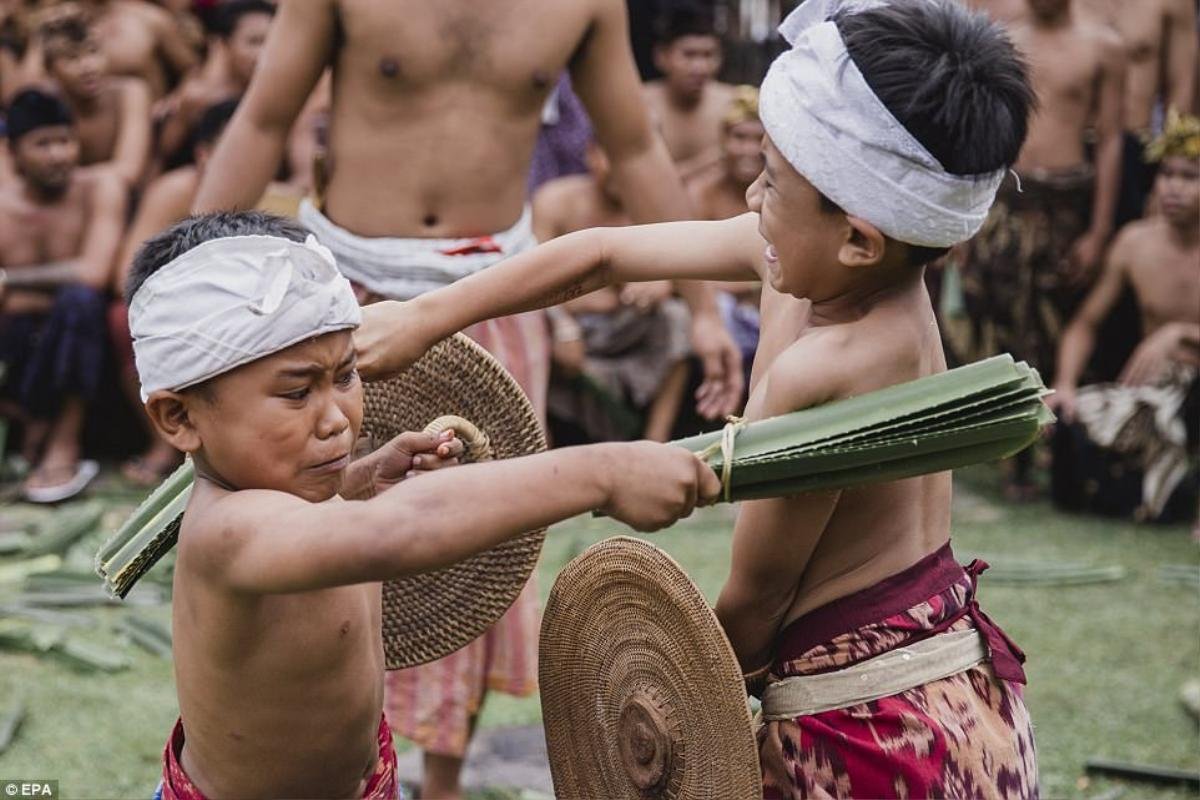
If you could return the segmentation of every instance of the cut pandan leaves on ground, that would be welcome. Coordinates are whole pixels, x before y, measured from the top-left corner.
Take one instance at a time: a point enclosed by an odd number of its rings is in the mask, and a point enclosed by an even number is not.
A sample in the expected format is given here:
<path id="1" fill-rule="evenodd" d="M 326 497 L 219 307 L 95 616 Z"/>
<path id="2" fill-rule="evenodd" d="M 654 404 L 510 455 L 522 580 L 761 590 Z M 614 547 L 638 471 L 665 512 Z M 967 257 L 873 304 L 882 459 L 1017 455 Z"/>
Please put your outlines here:
<path id="1" fill-rule="evenodd" d="M 79 507 L 66 509 L 58 512 L 36 533 L 30 537 L 30 541 L 22 554 L 28 557 L 34 557 L 52 554 L 62 555 L 78 540 L 95 529 L 103 516 L 104 509 L 101 503 L 90 503 Z"/>
<path id="2" fill-rule="evenodd" d="M 733 440 L 729 499 L 736 501 L 842 488 L 907 478 L 1007 457 L 1034 443 L 1042 428 L 1055 419 L 1042 399 L 1049 394 L 1036 370 L 1005 355 L 867 394 L 744 425 Z M 719 475 L 723 473 L 722 430 L 674 442 L 701 455 Z"/>
<path id="3" fill-rule="evenodd" d="M 104 581 L 109 592 L 123 599 L 143 575 L 175 544 L 183 511 L 190 496 L 194 474 L 192 460 L 187 460 L 159 486 L 149 496 L 100 550 L 96 558 L 96 571 Z"/>
<path id="4" fill-rule="evenodd" d="M 26 707 L 24 701 L 18 698 L 14 701 L 10 702 L 0 718 L 0 756 L 8 749 L 16 738 L 18 731 L 26 716 Z"/>
<path id="5" fill-rule="evenodd" d="M 165 659 L 170 659 L 172 654 L 172 643 L 170 634 L 158 624 L 140 617 L 132 616 L 122 619 L 120 627 L 123 633 L 134 643 L 151 653 Z"/>
<path id="6" fill-rule="evenodd" d="M 74 667 L 85 670 L 111 672 L 126 669 L 130 664 L 129 660 L 121 653 L 68 634 L 63 628 L 50 625 L 31 626 L 12 620 L 0 620 L 0 650 L 5 650 L 30 653 L 36 655 L 52 655 L 65 661 Z"/>

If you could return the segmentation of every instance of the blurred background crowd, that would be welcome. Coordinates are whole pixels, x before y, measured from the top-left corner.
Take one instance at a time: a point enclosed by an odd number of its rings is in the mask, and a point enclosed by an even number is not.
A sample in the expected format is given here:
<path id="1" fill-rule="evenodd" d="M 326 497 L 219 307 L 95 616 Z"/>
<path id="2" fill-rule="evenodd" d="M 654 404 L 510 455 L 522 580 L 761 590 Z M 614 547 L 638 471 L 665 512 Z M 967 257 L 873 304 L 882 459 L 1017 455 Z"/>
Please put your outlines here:
<path id="1" fill-rule="evenodd" d="M 1200 137 L 1195 0 L 973 0 L 969 3 L 1006 25 L 1030 64 L 1040 103 L 1025 149 L 983 231 L 927 274 L 951 360 L 960 363 L 1007 351 L 1032 363 L 1057 390 L 1052 402 L 1061 417 L 1052 441 L 1007 465 L 1006 494 L 1014 502 L 1049 492 L 1061 507 L 1146 520 L 1194 519 L 1200 401 Z M 277 11 L 269 0 L 0 0 L 0 126 L 8 146 L 0 150 L 0 417 L 7 423 L 0 441 L 8 499 L 55 503 L 79 494 L 108 464 L 134 485 L 152 486 L 177 465 L 180 456 L 152 437 L 142 418 L 123 298 L 124 277 L 140 242 L 188 215 L 214 148 L 252 79 Z M 747 212 L 745 192 L 763 167 L 756 87 L 782 44 L 775 27 L 795 4 L 792 0 L 628 0 L 629 39 L 643 84 L 643 101 L 688 191 L 695 219 L 722 219 Z M 644 437 L 663 441 L 710 425 L 692 409 L 700 371 L 689 346 L 687 308 L 667 284 L 602 291 L 570 301 L 546 316 L 554 346 L 548 422 L 555 444 Z M 563 75 L 548 96 L 527 182 L 535 232 L 540 241 L 588 227 L 631 223 L 583 106 Z M 293 217 L 305 197 L 321 196 L 332 90 L 327 73 L 296 118 L 274 179 L 257 205 Z M 758 335 L 757 284 L 718 285 L 723 320 L 750 368 Z"/>

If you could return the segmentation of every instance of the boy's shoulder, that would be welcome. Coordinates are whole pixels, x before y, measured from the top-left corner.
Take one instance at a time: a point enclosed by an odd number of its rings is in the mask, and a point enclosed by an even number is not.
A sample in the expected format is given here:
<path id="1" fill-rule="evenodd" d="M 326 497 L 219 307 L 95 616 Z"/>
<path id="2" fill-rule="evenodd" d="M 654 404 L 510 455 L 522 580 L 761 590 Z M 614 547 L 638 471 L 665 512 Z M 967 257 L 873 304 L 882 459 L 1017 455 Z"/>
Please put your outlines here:
<path id="1" fill-rule="evenodd" d="M 207 486 L 197 486 L 184 514 L 181 526 L 178 549 L 181 555 L 195 567 L 203 571 L 214 569 L 222 570 L 236 557 L 250 537 L 284 515 L 293 513 L 307 502 L 293 495 L 277 491 L 259 489 L 228 491 Z"/>
<path id="2" fill-rule="evenodd" d="M 783 413 L 862 394 L 919 377 L 921 369 L 922 349 L 916 337 L 901 329 L 887 336 L 877 322 L 859 321 L 808 328 L 775 358 L 768 369 L 766 403 L 772 414 Z"/>

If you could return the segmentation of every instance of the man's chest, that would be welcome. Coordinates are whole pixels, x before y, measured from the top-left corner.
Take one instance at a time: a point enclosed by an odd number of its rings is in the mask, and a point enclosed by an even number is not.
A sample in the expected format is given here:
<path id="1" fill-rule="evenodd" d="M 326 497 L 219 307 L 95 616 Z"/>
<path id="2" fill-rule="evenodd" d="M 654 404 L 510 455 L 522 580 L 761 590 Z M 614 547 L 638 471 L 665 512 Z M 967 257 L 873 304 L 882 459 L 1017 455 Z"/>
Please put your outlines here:
<path id="1" fill-rule="evenodd" d="M 425 89 L 456 81 L 544 97 L 577 49 L 586 39 L 591 19 L 590 3 L 546 3 L 535 0 L 505 0 L 483 4 L 458 0 L 440 0 L 436 4 L 417 0 L 341 0 L 337 6 L 342 45 L 338 58 L 338 68 L 348 68 L 382 89 Z"/>
<path id="2" fill-rule="evenodd" d="M 663 134 L 673 159 L 677 161 L 692 158 L 718 146 L 721 114 L 717 104 L 706 100 L 693 109 L 680 109 L 666 102 L 659 102 L 659 120 Z"/>
<path id="3" fill-rule="evenodd" d="M 1056 104 L 1073 107 L 1091 105 L 1099 74 L 1098 55 L 1094 47 L 1080 36 L 1068 35 L 1032 36 L 1021 43 L 1021 49 L 1026 55 L 1030 64 L 1033 82 L 1043 110 L 1049 110 Z"/>
<path id="4" fill-rule="evenodd" d="M 7 267 L 16 267 L 72 258 L 78 256 L 86 224 L 86 214 L 81 205 L 77 208 L 63 208 L 49 209 L 28 207 L 3 211 L 6 220 L 0 225 L 0 263 Z"/>

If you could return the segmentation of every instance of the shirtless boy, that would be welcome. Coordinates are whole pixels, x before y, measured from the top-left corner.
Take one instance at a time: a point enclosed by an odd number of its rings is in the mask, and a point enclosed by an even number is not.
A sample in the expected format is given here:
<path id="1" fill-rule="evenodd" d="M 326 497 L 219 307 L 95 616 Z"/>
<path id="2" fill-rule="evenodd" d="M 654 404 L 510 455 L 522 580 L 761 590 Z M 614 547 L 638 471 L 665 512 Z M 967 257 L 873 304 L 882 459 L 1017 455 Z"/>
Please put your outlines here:
<path id="1" fill-rule="evenodd" d="M 637 431 L 625 430 L 594 392 L 581 390 L 577 377 L 584 374 L 618 403 L 627 402 L 645 418 L 640 436 L 651 441 L 668 441 L 684 396 L 688 374 L 687 309 L 678 299 L 670 297 L 671 282 L 634 284 L 630 287 L 606 287 L 548 310 L 554 342 L 552 351 L 553 369 L 548 400 L 548 413 L 566 426 L 554 432 L 558 444 L 576 435 L 588 441 L 609 441 L 633 438 Z M 588 174 L 566 176 L 549 181 L 538 189 L 532 200 L 534 230 L 540 242 L 586 228 L 632 224 L 611 183 L 611 169 L 605 153 L 593 139 L 585 149 Z M 652 292 L 634 292 L 649 287 Z"/>
<path id="2" fill-rule="evenodd" d="M 217 7 L 215 12 L 217 33 L 207 61 L 194 76 L 186 80 L 167 101 L 170 112 L 165 121 L 158 142 L 158 155 L 164 159 L 169 159 L 188 143 L 188 137 L 206 109 L 222 101 L 241 97 L 249 85 L 264 45 L 275 11 L 275 5 L 267 0 L 229 0 Z"/>
<path id="3" fill-rule="evenodd" d="M 1197 419 L 1188 419 L 1189 393 L 1200 396 L 1200 118 L 1173 116 L 1150 163 L 1160 159 L 1156 189 L 1160 204 L 1159 215 L 1128 224 L 1119 233 L 1108 256 L 1105 271 L 1063 336 L 1051 401 L 1064 423 L 1080 422 L 1087 437 L 1100 447 L 1137 456 L 1152 479 L 1145 483 L 1135 511 L 1143 518 L 1158 518 L 1187 471 L 1188 456 L 1196 450 Z M 1104 384 L 1080 387 L 1084 370 L 1096 344 L 1098 331 L 1127 286 L 1133 290 L 1141 317 L 1142 340 L 1124 368 L 1119 385 Z M 1060 431 L 1055 456 L 1056 498 L 1069 505 L 1084 501 L 1078 492 L 1091 493 L 1090 486 L 1071 486 L 1074 465 L 1059 462 L 1071 460 Z M 1109 497 L 1093 497 L 1094 507 L 1129 511 L 1131 503 L 1107 505 L 1118 493 L 1110 488 Z M 1138 424 L 1133 418 L 1145 409 L 1153 410 L 1152 419 Z M 1165 480 L 1153 481 L 1154 463 Z M 1137 398 L 1136 403 L 1118 402 L 1121 396 Z M 1179 428 L 1184 436 L 1172 435 L 1172 428 Z"/>
<path id="4" fill-rule="evenodd" d="M 183 519 L 174 582 L 175 670 L 181 717 L 166 748 L 162 797 L 396 797 L 395 757 L 383 708 L 380 581 L 445 566 L 527 530 L 596 508 L 645 531 L 668 525 L 720 490 L 709 468 L 677 448 L 647 443 L 596 445 L 411 477 L 414 470 L 453 460 L 462 449 L 456 440 L 404 433 L 361 463 L 348 464 L 364 413 L 351 332 L 361 317 L 355 296 L 330 255 L 295 223 L 253 211 L 193 217 L 148 241 L 137 257 L 128 284 L 130 319 L 146 411 L 163 437 L 193 457 L 198 478 Z M 555 491 L 530 494 L 529 485 L 553 486 Z"/>
<path id="5" fill-rule="evenodd" d="M 406 305 L 384 304 L 364 310 L 368 322 L 357 334 L 361 369 L 372 375 L 391 374 L 448 332 L 487 317 L 552 303 L 613 282 L 683 277 L 714 280 L 763 279 L 762 330 L 745 417 L 762 419 L 940 372 L 946 368 L 932 306 L 923 282 L 924 266 L 981 227 L 1001 179 L 1020 151 L 1033 96 L 1021 58 L 994 23 L 945 0 L 932 3 L 898 3 L 824 20 L 829 4 L 802 4 L 781 29 L 794 47 L 776 61 L 763 84 L 759 111 L 766 130 L 766 169 L 749 192 L 752 212 L 726 221 L 578 231 Z M 1037 780 L 1032 731 L 1019 684 L 1024 682 L 1021 653 L 976 609 L 974 582 L 983 565 L 959 568 L 949 548 L 951 475 L 944 473 L 850 490 L 746 502 L 735 526 L 731 572 L 716 609 L 748 677 L 768 679 L 760 744 L 767 797 L 1036 796 Z M 851 690 L 825 710 L 794 706 L 790 688 L 808 672 L 860 686 L 856 663 L 903 646 L 915 652 L 912 679 L 872 702 Z"/>
<path id="6" fill-rule="evenodd" d="M 144 174 L 149 156 L 151 135 L 150 94 L 144 82 L 138 78 L 113 76 L 109 74 L 106 58 L 94 32 L 82 14 L 63 18 L 44 30 L 42 36 L 47 73 L 57 83 L 74 115 L 80 146 L 80 166 L 102 165 L 111 168 L 130 188 L 138 185 Z"/>
<path id="7" fill-rule="evenodd" d="M 112 74 L 137 77 L 145 81 L 154 99 L 164 96 L 171 84 L 195 65 L 197 57 L 180 25 L 170 12 L 152 3 L 135 0 L 86 0 L 85 4 L 92 16 Z"/>
<path id="8" fill-rule="evenodd" d="M 80 457 L 85 409 L 100 387 L 105 368 L 104 293 L 109 284 L 125 218 L 126 189 L 115 175 L 106 171 L 85 173 L 77 168 L 79 146 L 69 109 L 58 98 L 31 88 L 18 93 L 7 109 L 8 148 L 18 177 L 0 187 L 0 359 L 7 367 L 1 398 L 15 403 L 25 427 L 25 457 L 34 469 L 22 486 L 24 498 L 36 502 L 60 502 L 82 491 L 98 471 L 96 463 Z"/>
<path id="9" fill-rule="evenodd" d="M 643 90 L 647 105 L 658 126 L 679 172 L 685 180 L 697 172 L 713 165 L 719 159 L 719 125 L 733 94 L 734 87 L 714 80 L 721 66 L 722 52 L 721 42 L 716 33 L 711 10 L 695 5 L 684 5 L 668 9 L 657 23 L 654 62 L 664 77 L 646 84 Z"/>

